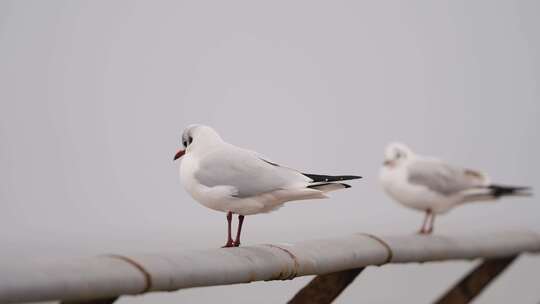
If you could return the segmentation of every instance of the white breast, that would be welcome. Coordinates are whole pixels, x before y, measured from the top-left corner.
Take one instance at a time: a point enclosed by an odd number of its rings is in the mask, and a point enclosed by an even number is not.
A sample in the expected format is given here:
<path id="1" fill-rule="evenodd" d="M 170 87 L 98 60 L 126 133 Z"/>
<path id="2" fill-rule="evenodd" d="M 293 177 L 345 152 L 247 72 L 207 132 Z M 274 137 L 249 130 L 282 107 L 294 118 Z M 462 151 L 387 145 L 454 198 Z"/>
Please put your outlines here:
<path id="1" fill-rule="evenodd" d="M 180 176 L 181 182 L 185 190 L 199 203 L 206 207 L 217 211 L 226 212 L 232 211 L 239 214 L 243 214 L 244 209 L 249 209 L 249 213 L 257 213 L 263 206 L 254 201 L 243 199 L 238 199 L 230 196 L 235 192 L 234 187 L 224 185 L 220 186 L 208 187 L 202 184 L 195 178 L 195 174 L 199 168 L 199 160 L 190 153 L 184 156 L 180 168 Z M 244 207 L 247 203 L 251 208 Z M 236 205 L 241 204 L 241 206 Z"/>
<path id="2" fill-rule="evenodd" d="M 195 173 L 198 167 L 198 161 L 189 154 L 187 154 L 182 158 L 179 170 L 181 182 L 185 190 L 192 195 L 196 188 L 196 181 L 194 177 L 194 173 Z"/>
<path id="3" fill-rule="evenodd" d="M 407 171 L 402 167 L 396 167 L 392 168 L 382 167 L 379 178 L 382 186 L 386 193 L 398 202 L 407 207 L 422 211 L 431 210 L 437 213 L 442 213 L 448 211 L 454 204 L 454 199 L 442 196 L 434 192 L 423 186 L 411 184 L 408 181 Z"/>

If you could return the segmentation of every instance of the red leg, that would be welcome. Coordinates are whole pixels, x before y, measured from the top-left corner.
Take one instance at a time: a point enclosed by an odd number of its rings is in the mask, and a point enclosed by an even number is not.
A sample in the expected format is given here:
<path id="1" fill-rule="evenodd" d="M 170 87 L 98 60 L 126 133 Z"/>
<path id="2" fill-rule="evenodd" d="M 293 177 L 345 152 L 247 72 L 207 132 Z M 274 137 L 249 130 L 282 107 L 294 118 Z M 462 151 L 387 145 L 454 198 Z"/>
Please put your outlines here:
<path id="1" fill-rule="evenodd" d="M 423 223 L 421 227 L 421 228 L 418 233 L 420 234 L 424 234 L 427 233 L 427 229 L 426 225 L 430 216 L 431 211 L 429 210 L 428 209 L 425 213 L 425 215 Z"/>
<path id="2" fill-rule="evenodd" d="M 431 217 L 429 225 L 427 229 L 426 233 L 429 234 L 433 233 L 434 229 L 435 216 L 432 212 L 431 214 Z"/>
<path id="3" fill-rule="evenodd" d="M 234 246 L 233 238 L 232 240 L 231 234 L 232 216 L 232 212 L 228 212 L 226 218 L 227 218 L 228 226 L 228 236 L 227 243 L 221 248 L 232 247 Z"/>
<path id="4" fill-rule="evenodd" d="M 240 246 L 240 239 L 242 226 L 244 218 L 243 214 L 238 216 L 239 221 L 237 233 L 236 240 L 234 243 L 235 248 Z"/>

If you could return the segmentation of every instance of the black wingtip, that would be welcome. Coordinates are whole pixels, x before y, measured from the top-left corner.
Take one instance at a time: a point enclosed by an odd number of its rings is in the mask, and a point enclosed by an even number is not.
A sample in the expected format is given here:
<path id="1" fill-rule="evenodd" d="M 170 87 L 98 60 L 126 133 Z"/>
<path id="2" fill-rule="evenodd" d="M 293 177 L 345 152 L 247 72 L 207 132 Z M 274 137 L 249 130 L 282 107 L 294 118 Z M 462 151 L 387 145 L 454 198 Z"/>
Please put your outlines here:
<path id="1" fill-rule="evenodd" d="M 313 182 L 335 182 L 349 180 L 359 179 L 363 178 L 361 176 L 351 175 L 341 175 L 337 176 L 325 175 L 313 174 L 301 173 L 304 175 L 313 180 Z"/>
<path id="2" fill-rule="evenodd" d="M 316 189 L 317 189 L 324 186 L 331 185 L 339 185 L 343 186 L 344 189 L 349 188 L 353 187 L 352 186 L 348 184 L 344 183 L 337 183 L 330 182 L 326 183 L 322 183 L 313 185 L 308 185 L 307 188 Z"/>
<path id="3" fill-rule="evenodd" d="M 491 185 L 487 187 L 492 191 L 493 196 L 497 198 L 502 196 L 509 195 L 521 195 L 532 196 L 532 194 L 533 193 L 527 192 L 532 190 L 532 188 L 527 186 L 511 186 L 495 185 Z"/>

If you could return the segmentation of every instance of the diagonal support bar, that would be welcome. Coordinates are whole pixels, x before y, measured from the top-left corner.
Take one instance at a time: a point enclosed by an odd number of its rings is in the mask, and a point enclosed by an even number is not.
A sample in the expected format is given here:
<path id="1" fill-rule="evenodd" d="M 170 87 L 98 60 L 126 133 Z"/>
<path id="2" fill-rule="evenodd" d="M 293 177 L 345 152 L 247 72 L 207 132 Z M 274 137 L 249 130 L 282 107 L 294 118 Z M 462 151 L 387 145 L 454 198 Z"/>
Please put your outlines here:
<path id="1" fill-rule="evenodd" d="M 111 304 L 115 302 L 118 298 L 119 297 L 115 297 L 115 298 L 102 299 L 83 301 L 61 301 L 60 304 Z"/>
<path id="2" fill-rule="evenodd" d="M 320 275 L 316 277 L 296 294 L 288 303 L 291 304 L 325 304 L 330 303 L 341 294 L 341 293 L 360 273 L 365 268 L 357 268 L 328 274 Z"/>
<path id="3" fill-rule="evenodd" d="M 494 259 L 490 259 L 486 260 L 469 273 L 434 303 L 438 304 L 456 304 L 469 303 L 477 296 L 500 274 L 517 258 L 517 254 L 516 256 Z"/>

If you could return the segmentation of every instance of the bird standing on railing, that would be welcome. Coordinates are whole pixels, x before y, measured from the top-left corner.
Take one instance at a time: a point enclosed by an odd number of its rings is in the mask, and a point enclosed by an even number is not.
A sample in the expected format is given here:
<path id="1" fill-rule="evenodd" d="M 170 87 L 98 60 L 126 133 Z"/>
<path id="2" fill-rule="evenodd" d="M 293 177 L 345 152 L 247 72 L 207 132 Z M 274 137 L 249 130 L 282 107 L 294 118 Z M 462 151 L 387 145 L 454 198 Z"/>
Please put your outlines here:
<path id="1" fill-rule="evenodd" d="M 249 215 L 269 212 L 282 206 L 285 202 L 299 200 L 328 198 L 325 193 L 351 187 L 341 181 L 361 178 L 358 175 L 335 176 L 307 174 L 276 164 L 264 158 L 255 152 L 234 146 L 224 141 L 215 130 L 207 126 L 201 125 L 190 125 L 183 131 L 182 140 L 183 148 L 175 154 L 174 160 L 183 157 L 180 169 L 180 175 L 182 183 L 187 192 L 197 201 L 208 208 L 227 213 L 228 231 L 228 239 L 224 247 L 236 247 L 240 245 L 240 237 L 244 216 Z M 235 241 L 231 236 L 231 223 L 233 214 L 238 214 L 239 223 Z"/>
<path id="2" fill-rule="evenodd" d="M 380 172 L 380 181 L 385 191 L 393 198 L 407 207 L 420 210 L 425 212 L 425 218 L 419 233 L 424 234 L 429 234 L 433 232 L 435 214 L 442 214 L 459 205 L 468 202 L 495 200 L 502 196 L 530 196 L 529 187 L 520 187 L 492 184 L 485 173 L 453 166 L 437 159 L 414 154 L 408 147 L 399 143 L 391 143 L 385 150 L 384 164 Z"/>

